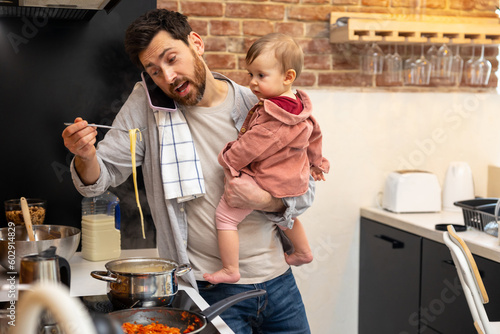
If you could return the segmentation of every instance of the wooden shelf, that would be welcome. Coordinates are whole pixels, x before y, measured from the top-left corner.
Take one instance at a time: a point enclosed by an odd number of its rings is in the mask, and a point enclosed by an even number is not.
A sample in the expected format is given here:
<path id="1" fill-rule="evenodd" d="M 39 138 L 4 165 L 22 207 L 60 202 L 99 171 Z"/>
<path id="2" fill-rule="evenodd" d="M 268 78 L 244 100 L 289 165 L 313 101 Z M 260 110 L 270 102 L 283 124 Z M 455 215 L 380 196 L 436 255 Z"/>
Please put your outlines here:
<path id="1" fill-rule="evenodd" d="M 330 19 L 330 43 L 362 43 L 371 42 L 408 44 L 409 43 L 423 43 L 427 44 L 438 43 L 468 45 L 484 44 L 489 45 L 500 44 L 500 24 L 498 18 L 470 18 L 458 17 L 402 15 L 359 13 L 332 12 Z"/>

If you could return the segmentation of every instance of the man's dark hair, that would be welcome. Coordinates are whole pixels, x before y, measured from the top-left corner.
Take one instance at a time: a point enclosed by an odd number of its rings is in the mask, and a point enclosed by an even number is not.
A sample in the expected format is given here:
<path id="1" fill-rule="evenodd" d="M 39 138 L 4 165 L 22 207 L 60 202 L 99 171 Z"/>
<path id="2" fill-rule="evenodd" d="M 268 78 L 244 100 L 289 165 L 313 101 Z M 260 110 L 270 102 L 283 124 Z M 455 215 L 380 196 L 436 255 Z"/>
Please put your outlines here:
<path id="1" fill-rule="evenodd" d="M 151 41 L 159 31 L 163 30 L 169 33 L 172 38 L 182 41 L 189 46 L 188 37 L 192 30 L 187 20 L 187 17 L 180 13 L 163 9 L 155 9 L 144 14 L 139 17 L 127 28 L 125 36 L 125 49 L 132 62 L 141 69 L 144 69 L 139 59 L 139 53 L 146 49 L 149 45 Z"/>

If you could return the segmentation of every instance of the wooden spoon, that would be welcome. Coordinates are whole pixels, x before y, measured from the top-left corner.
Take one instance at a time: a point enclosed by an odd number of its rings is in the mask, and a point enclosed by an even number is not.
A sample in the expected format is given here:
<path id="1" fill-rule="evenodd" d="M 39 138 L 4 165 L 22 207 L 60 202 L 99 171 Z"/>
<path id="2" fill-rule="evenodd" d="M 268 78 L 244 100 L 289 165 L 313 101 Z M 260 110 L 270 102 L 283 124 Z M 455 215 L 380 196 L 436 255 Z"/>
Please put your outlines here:
<path id="1" fill-rule="evenodd" d="M 26 198 L 22 197 L 21 198 L 20 200 L 23 217 L 30 241 L 35 241 L 35 238 L 29 210 L 28 205 Z"/>

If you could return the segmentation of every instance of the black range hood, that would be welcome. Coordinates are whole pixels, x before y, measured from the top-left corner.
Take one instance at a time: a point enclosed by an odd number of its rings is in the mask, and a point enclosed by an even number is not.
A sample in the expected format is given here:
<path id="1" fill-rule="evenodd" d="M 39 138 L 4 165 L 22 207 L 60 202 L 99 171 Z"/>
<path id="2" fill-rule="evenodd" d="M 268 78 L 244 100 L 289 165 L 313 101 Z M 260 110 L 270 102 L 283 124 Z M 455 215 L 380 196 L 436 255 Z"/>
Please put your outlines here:
<path id="1" fill-rule="evenodd" d="M 40 17 L 52 19 L 71 20 L 90 20 L 95 13 L 100 10 L 105 10 L 108 14 L 121 0 L 0 0 L 0 18 L 9 17 Z"/>

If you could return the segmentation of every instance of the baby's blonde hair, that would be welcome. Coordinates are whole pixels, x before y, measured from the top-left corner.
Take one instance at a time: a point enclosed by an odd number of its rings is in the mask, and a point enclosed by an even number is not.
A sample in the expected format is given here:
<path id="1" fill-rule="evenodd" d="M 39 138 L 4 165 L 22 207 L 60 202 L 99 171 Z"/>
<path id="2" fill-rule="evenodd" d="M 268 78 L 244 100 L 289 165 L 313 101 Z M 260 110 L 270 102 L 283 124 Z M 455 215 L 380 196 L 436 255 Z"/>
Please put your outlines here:
<path id="1" fill-rule="evenodd" d="M 283 74 L 290 69 L 296 70 L 296 78 L 298 78 L 302 70 L 304 59 L 303 53 L 301 48 L 292 37 L 281 33 L 270 33 L 260 38 L 254 42 L 248 51 L 245 60 L 247 65 L 250 65 L 258 56 L 264 52 L 270 51 L 274 48 L 274 54 L 278 62 L 281 62 Z"/>

